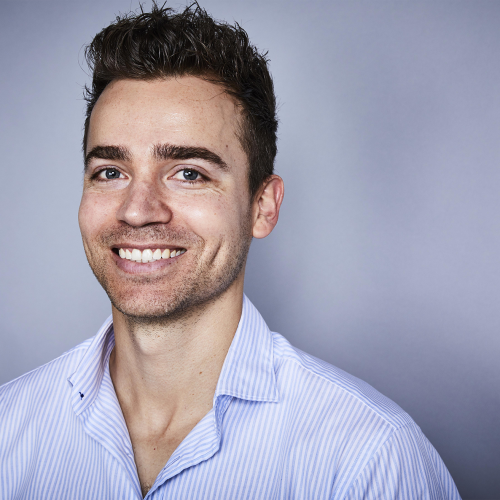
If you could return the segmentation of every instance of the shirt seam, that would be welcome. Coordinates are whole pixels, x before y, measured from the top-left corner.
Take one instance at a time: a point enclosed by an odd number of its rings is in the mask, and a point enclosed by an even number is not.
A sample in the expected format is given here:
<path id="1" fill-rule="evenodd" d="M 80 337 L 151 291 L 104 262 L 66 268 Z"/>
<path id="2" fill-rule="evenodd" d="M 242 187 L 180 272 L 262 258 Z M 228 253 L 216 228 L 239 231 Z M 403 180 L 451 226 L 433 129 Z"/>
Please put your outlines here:
<path id="1" fill-rule="evenodd" d="M 85 346 L 80 344 L 80 345 L 74 347 L 57 357 L 53 359 L 48 362 L 41 365 L 19 376 L 12 380 L 7 382 L 0 387 L 0 393 L 3 393 L 5 388 L 6 389 L 12 384 L 28 376 L 33 373 L 42 369 L 48 365 L 52 364 L 59 360 L 60 360 L 73 353 L 81 350 L 88 349 L 89 346 Z"/>
<path id="2" fill-rule="evenodd" d="M 380 444 L 380 445 L 373 454 L 369 461 L 365 465 L 363 468 L 357 475 L 342 498 L 347 499 L 349 494 L 354 487 L 360 482 L 362 474 L 371 464 L 388 444 L 392 440 L 394 439 L 397 433 L 401 434 L 402 431 L 411 427 L 418 427 L 414 422 L 410 422 L 398 428 L 396 428 L 389 434 L 384 442 Z"/>
<path id="3" fill-rule="evenodd" d="M 354 393 L 349 391 L 345 388 L 338 384 L 317 373 L 314 372 L 292 357 L 288 356 L 284 356 L 283 359 L 288 360 L 296 364 L 305 371 L 310 374 L 319 378 L 328 383 L 337 387 L 344 392 L 349 394 L 355 398 L 367 408 L 377 415 L 385 422 L 390 425 L 393 430 L 397 430 L 405 427 L 415 422 L 408 422 L 402 425 L 398 426 L 389 420 L 383 415 L 379 413 L 376 409 L 367 404 L 360 396 Z"/>

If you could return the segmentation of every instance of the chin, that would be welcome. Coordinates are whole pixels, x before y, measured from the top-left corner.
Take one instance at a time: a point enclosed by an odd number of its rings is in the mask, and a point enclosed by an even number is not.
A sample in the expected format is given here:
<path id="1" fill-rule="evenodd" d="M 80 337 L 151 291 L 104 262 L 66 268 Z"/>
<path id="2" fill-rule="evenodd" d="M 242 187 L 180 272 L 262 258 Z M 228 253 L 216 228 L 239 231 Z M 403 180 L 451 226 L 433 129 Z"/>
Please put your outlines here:
<path id="1" fill-rule="evenodd" d="M 229 287 L 223 290 L 212 288 L 204 293 L 177 294 L 174 296 L 169 296 L 165 294 L 159 295 L 142 296 L 134 300 L 127 299 L 121 300 L 115 297 L 110 297 L 113 306 L 128 319 L 134 322 L 141 323 L 156 323 L 166 321 L 177 320 L 183 317 L 189 317 L 199 313 L 208 305 L 216 301 Z"/>
<path id="2" fill-rule="evenodd" d="M 224 273 L 218 272 L 211 276 L 192 276 L 179 283 L 169 283 L 168 289 L 164 286 L 159 286 L 152 283 L 137 286 L 131 285 L 127 286 L 125 290 L 121 287 L 115 286 L 111 283 L 101 282 L 114 307 L 126 317 L 139 322 L 155 322 L 163 320 L 172 320 L 199 314 L 204 307 L 215 302 L 234 284 L 244 271 L 244 263 L 240 265 L 227 267 Z"/>

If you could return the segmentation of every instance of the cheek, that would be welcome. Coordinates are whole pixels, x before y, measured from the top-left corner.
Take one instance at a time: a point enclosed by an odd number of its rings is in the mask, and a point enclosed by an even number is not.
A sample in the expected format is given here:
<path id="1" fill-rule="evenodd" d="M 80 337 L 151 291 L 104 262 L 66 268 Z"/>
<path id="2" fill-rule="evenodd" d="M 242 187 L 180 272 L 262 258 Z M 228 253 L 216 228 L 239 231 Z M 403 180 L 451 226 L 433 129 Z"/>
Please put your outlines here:
<path id="1" fill-rule="evenodd" d="M 99 232 L 103 225 L 109 220 L 110 214 L 110 209 L 109 204 L 104 202 L 103 198 L 90 193 L 84 193 L 80 204 L 78 216 L 80 230 L 84 239 L 91 239 L 93 235 Z"/>
<path id="2" fill-rule="evenodd" d="M 241 216 L 239 204 L 242 202 L 238 200 L 229 200 L 222 196 L 209 199 L 200 199 L 195 203 L 179 204 L 178 209 L 179 217 L 190 227 L 192 231 L 207 241 L 212 238 L 219 239 L 238 233 L 241 222 Z"/>

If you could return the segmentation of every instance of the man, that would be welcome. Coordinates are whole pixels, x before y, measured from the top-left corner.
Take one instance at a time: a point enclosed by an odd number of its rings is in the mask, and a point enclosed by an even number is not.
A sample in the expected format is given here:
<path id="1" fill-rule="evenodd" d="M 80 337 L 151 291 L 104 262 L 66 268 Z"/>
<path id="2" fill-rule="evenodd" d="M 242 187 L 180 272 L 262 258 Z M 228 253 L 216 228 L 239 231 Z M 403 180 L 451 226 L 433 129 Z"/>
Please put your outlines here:
<path id="1" fill-rule="evenodd" d="M 359 380 L 292 347 L 281 335 L 270 332 L 258 312 L 243 294 L 244 269 L 251 238 L 265 238 L 276 225 L 284 192 L 282 179 L 273 174 L 276 140 L 275 98 L 266 60 L 249 42 L 243 29 L 216 22 L 197 6 L 179 14 L 154 6 L 151 13 L 123 17 L 97 35 L 86 51 L 94 76 L 89 93 L 84 137 L 85 173 L 79 220 L 87 261 L 112 302 L 112 314 L 97 335 L 50 363 L 0 388 L 0 498 L 53 499 L 60 498 L 293 499 L 350 499 L 373 498 L 435 499 L 460 498 L 443 462 L 410 417 L 396 405 Z"/>

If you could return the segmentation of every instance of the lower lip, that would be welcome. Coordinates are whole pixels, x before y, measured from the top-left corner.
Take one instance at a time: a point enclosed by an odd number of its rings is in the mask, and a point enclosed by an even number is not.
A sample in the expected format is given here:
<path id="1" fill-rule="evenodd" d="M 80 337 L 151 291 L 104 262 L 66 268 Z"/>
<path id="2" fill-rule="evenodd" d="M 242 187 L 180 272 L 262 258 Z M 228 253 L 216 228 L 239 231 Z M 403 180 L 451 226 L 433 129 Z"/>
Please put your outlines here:
<path id="1" fill-rule="evenodd" d="M 113 258 L 119 269 L 125 272 L 132 274 L 144 274 L 154 272 L 165 268 L 170 265 L 176 263 L 180 257 L 185 254 L 181 254 L 178 256 L 166 259 L 162 259 L 146 263 L 143 263 L 121 258 L 120 256 L 115 253 L 116 252 L 111 251 Z"/>

